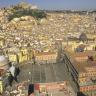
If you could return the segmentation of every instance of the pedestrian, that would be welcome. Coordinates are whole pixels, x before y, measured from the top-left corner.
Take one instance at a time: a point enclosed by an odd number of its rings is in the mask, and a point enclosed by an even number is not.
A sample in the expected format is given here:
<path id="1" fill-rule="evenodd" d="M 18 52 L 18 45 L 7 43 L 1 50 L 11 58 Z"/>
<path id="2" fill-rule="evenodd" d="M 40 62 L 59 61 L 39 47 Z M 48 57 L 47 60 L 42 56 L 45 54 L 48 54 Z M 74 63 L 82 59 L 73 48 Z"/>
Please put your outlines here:
<path id="1" fill-rule="evenodd" d="M 12 65 L 9 69 L 9 71 L 10 71 L 12 75 L 14 80 L 17 82 L 18 82 L 17 77 L 15 74 L 16 68 L 13 64 Z"/>
<path id="2" fill-rule="evenodd" d="M 10 62 L 8 64 L 10 69 L 11 65 L 12 67 L 12 62 Z"/>
<path id="3" fill-rule="evenodd" d="M 20 73 L 20 69 L 21 68 L 17 67 L 15 69 L 15 76 L 17 77 Z"/>
<path id="4" fill-rule="evenodd" d="M 6 76 L 4 79 L 5 88 L 9 86 L 12 86 L 13 78 L 13 77 L 10 71 L 7 71 Z"/>

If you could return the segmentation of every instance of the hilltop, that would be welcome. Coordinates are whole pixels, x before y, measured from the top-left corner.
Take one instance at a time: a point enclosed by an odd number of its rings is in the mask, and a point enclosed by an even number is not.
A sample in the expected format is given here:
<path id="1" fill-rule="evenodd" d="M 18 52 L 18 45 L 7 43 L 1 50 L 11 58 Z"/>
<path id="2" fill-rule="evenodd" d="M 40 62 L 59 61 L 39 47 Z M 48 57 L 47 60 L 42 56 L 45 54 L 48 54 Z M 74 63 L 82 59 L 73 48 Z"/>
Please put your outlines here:
<path id="1" fill-rule="evenodd" d="M 0 10 L 0 17 L 1 23 L 0 27 L 2 32 L 2 29 L 6 30 L 6 32 L 13 32 L 13 33 L 17 31 L 18 32 L 24 32 L 32 34 L 35 32 L 35 33 L 37 37 L 41 36 L 46 37 L 50 39 L 51 38 L 55 39 L 56 38 L 60 38 L 64 39 L 65 35 L 70 33 L 71 34 L 72 32 L 72 36 L 74 32 L 75 36 L 77 34 L 83 33 L 94 34 L 96 31 L 96 11 L 83 11 L 65 10 L 39 10 L 37 6 L 33 6 L 29 4 L 23 3 L 12 6 L 8 7 L 10 8 L 5 8 Z M 4 29 L 3 27 L 4 24 Z"/>

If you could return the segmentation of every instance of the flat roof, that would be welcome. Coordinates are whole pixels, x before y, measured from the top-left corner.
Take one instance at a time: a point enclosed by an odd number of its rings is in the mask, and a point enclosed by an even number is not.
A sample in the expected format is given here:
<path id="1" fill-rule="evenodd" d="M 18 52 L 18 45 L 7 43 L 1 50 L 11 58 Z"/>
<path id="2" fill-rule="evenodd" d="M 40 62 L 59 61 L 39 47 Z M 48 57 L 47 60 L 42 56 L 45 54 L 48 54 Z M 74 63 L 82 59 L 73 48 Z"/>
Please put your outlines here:
<path id="1" fill-rule="evenodd" d="M 65 64 L 63 63 L 49 64 L 33 64 L 30 63 L 23 65 L 20 67 L 21 71 L 19 78 L 18 78 L 20 82 L 31 80 L 32 80 L 32 83 L 43 83 L 56 82 L 63 81 L 67 80 L 68 76 L 66 72 Z M 29 73 L 30 71 L 31 73 L 32 74 Z"/>
<path id="2" fill-rule="evenodd" d="M 72 63 L 75 68 L 78 72 L 86 72 L 86 68 L 91 67 L 89 68 L 94 67 L 96 67 L 96 60 L 94 61 L 90 61 L 80 62 L 76 62 Z"/>
<path id="3" fill-rule="evenodd" d="M 91 56 L 96 54 L 96 51 L 87 51 L 85 52 L 78 52 L 74 53 L 76 52 L 73 53 L 67 52 L 67 56 L 70 56 L 70 61 L 71 59 L 72 64 L 77 71 L 78 72 L 86 72 L 86 69 L 84 68 L 89 67 L 96 67 L 96 60 L 92 61 L 88 61 L 86 60 L 82 62 L 78 61 L 75 60 L 75 57 L 82 57 L 87 56 Z"/>
<path id="4" fill-rule="evenodd" d="M 70 56 L 72 56 L 74 59 L 74 57 L 78 57 L 91 56 L 96 55 L 96 51 L 87 51 L 83 52 L 74 52 L 70 54 L 69 52 Z"/>

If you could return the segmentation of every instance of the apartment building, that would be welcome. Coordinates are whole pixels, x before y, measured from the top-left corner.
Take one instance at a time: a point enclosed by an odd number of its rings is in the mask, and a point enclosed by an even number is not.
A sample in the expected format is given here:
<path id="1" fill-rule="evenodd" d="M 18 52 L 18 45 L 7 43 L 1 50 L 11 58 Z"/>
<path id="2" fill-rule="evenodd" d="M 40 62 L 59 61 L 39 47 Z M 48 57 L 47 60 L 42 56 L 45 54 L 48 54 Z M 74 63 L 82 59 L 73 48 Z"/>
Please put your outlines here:
<path id="1" fill-rule="evenodd" d="M 85 51 L 87 52 L 72 53 L 67 53 L 67 55 L 71 57 L 70 58 L 71 64 L 70 62 L 69 67 L 72 77 L 73 75 L 73 81 L 74 79 L 77 84 L 79 88 L 79 91 L 86 95 L 91 96 L 96 96 L 96 60 L 93 58 L 94 59 L 88 57 L 95 57 L 94 56 L 96 53 L 95 51 Z M 74 76 L 75 73 L 77 73 L 76 75 L 76 79 Z"/>
<path id="2" fill-rule="evenodd" d="M 35 59 L 36 63 L 46 64 L 47 63 L 56 63 L 57 59 L 57 52 L 39 52 L 41 53 L 36 53 L 35 55 Z"/>

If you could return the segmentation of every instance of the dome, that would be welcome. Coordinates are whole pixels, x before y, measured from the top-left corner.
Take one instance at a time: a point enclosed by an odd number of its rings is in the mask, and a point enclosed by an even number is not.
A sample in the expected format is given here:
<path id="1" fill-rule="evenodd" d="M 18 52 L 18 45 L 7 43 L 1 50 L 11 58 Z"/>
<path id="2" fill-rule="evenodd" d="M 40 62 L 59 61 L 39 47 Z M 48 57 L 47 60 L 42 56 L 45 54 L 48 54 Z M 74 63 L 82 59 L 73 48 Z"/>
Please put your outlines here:
<path id="1" fill-rule="evenodd" d="M 0 69 L 7 70 L 8 68 L 8 58 L 2 55 L 0 57 Z"/>

